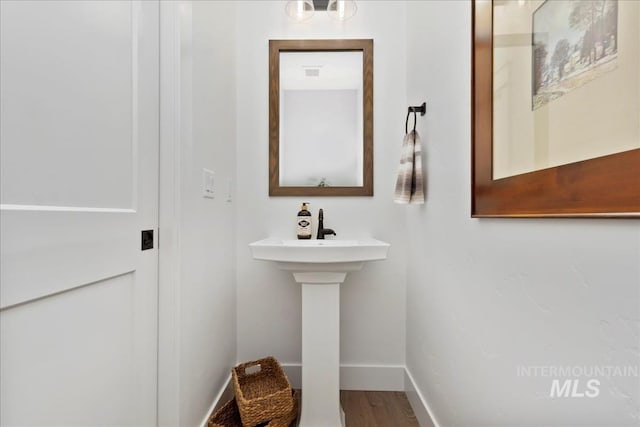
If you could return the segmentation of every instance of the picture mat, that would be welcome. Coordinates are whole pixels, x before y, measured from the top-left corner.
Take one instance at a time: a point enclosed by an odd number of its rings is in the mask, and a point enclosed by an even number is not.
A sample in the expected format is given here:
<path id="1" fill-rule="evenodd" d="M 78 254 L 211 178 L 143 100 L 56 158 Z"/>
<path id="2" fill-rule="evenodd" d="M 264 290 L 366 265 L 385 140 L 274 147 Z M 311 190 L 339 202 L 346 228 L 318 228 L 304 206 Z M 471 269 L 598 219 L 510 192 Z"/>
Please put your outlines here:
<path id="1" fill-rule="evenodd" d="M 537 0 L 520 5 L 518 1 L 494 5 L 493 97 L 493 178 L 497 179 L 634 149 L 640 147 L 640 23 L 640 1 L 619 1 L 617 68 L 532 111 L 532 46 L 533 14 L 544 2 Z"/>

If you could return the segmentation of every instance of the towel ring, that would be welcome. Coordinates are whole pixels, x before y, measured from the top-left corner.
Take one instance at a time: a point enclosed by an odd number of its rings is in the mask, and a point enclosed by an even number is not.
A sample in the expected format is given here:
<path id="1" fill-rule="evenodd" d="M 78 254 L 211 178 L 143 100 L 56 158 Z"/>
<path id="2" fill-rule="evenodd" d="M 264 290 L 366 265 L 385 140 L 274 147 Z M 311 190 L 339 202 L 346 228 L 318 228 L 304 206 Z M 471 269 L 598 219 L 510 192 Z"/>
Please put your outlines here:
<path id="1" fill-rule="evenodd" d="M 406 116 L 405 127 L 405 134 L 409 133 L 408 132 L 408 122 L 410 114 L 413 113 L 414 115 L 414 119 L 413 130 L 415 133 L 417 121 L 417 113 L 419 112 L 422 117 L 426 114 L 426 102 L 424 102 L 419 106 L 412 106 L 408 107 L 407 118 Z"/>
<path id="2" fill-rule="evenodd" d="M 413 126 L 413 130 L 415 133 L 417 121 L 417 116 L 415 111 L 408 111 L 406 118 L 405 125 L 405 134 L 408 134 L 408 121 L 411 113 L 413 112 L 414 121 Z"/>

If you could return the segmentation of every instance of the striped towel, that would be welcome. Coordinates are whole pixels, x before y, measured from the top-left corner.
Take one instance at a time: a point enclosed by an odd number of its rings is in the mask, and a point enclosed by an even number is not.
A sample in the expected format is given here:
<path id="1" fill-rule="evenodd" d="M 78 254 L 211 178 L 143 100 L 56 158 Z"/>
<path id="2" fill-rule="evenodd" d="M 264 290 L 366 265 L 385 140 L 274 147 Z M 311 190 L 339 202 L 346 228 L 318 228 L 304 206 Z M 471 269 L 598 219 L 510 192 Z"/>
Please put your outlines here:
<path id="1" fill-rule="evenodd" d="M 424 204 L 424 198 L 421 149 L 421 144 L 419 134 L 414 130 L 405 135 L 403 142 L 401 156 L 395 190 L 394 202 L 402 204 Z"/>

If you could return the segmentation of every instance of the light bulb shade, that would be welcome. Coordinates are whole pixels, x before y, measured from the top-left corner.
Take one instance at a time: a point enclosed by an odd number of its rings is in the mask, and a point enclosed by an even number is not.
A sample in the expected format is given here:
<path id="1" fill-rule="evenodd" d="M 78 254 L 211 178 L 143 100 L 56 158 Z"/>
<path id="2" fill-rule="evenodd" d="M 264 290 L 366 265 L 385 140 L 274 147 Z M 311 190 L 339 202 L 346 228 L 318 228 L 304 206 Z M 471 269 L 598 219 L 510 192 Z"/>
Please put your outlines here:
<path id="1" fill-rule="evenodd" d="M 327 7 L 328 15 L 337 20 L 343 21 L 349 19 L 354 16 L 357 10 L 357 6 L 355 0 L 330 0 Z"/>
<path id="2" fill-rule="evenodd" d="M 292 19 L 296 21 L 303 21 L 310 18 L 314 13 L 315 9 L 312 0 L 291 0 L 286 3 L 285 10 L 286 14 Z"/>

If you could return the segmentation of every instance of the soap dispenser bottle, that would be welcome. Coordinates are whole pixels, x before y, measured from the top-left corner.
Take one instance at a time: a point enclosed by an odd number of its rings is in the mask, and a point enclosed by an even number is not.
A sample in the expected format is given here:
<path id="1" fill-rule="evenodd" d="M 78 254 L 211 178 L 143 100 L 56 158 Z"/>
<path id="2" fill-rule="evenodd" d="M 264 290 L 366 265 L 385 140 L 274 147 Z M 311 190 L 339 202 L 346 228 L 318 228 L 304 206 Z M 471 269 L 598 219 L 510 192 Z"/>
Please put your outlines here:
<path id="1" fill-rule="evenodd" d="M 309 212 L 307 207 L 308 203 L 302 203 L 301 209 L 298 213 L 297 220 L 297 235 L 298 239 L 311 239 L 312 233 L 311 212 Z"/>

